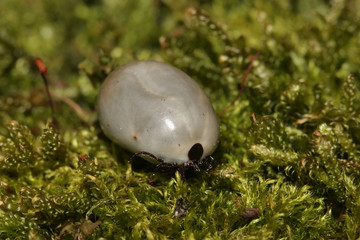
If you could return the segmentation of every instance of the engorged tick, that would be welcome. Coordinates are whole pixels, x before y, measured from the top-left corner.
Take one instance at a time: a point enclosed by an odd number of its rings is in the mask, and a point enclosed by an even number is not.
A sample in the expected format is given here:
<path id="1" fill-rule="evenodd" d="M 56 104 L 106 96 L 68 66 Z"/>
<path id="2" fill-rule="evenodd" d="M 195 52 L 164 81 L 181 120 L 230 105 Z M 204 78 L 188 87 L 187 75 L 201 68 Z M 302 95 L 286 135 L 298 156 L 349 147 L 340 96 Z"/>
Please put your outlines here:
<path id="1" fill-rule="evenodd" d="M 192 166 L 198 171 L 198 164 L 203 164 L 207 158 L 214 159 L 210 156 L 218 145 L 219 127 L 217 117 L 209 100 L 201 88 L 185 73 L 171 65 L 154 61 L 136 61 L 117 68 L 107 77 L 101 88 L 97 104 L 99 116 L 99 120 L 105 135 L 125 149 L 130 151 L 147 160 L 156 164 L 164 164 L 174 166 Z"/>

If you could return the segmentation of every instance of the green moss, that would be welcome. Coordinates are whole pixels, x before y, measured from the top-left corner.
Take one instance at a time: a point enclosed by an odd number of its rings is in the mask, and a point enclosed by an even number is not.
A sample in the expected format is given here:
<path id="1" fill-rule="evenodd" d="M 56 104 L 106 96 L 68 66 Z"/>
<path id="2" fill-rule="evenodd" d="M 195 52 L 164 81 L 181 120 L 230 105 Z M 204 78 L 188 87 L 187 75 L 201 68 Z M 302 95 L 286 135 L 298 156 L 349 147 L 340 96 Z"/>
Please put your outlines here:
<path id="1" fill-rule="evenodd" d="M 358 239 L 360 235 L 360 95 L 359 91 L 360 41 L 360 0 L 320 1 L 250 1 L 224 0 L 194 1 L 190 7 L 187 1 L 70 1 L 23 1 L 3 0 L 0 4 L 0 123 L 0 239 L 100 239 L 291 239 Z M 151 59 L 168 62 L 184 70 L 202 86 L 219 114 L 237 95 L 246 70 L 253 60 L 253 65 L 242 96 L 220 117 L 221 135 L 219 146 L 214 154 L 216 160 L 214 169 L 208 173 L 190 174 L 187 185 L 177 175 L 154 172 L 154 167 L 143 162 L 131 165 L 128 161 L 131 155 L 106 139 L 98 125 L 96 113 L 96 98 L 101 82 L 113 68 L 135 59 Z M 51 122 L 51 113 L 41 77 L 33 63 L 34 57 L 41 57 L 47 66 L 50 86 L 55 103 L 55 115 L 60 127 L 57 131 Z M 185 215 L 178 218 L 173 213 L 180 198 L 186 206 Z M 254 62 L 253 57 L 257 52 L 261 53 Z"/>

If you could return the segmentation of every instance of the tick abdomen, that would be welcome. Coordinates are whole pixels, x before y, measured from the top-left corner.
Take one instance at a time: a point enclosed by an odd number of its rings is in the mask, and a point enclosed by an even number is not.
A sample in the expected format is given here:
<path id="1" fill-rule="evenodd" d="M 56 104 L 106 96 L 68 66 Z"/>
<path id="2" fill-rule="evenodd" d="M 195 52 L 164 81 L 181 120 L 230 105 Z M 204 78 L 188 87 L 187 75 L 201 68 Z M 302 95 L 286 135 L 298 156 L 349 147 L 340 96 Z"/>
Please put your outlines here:
<path id="1" fill-rule="evenodd" d="M 216 147 L 219 134 L 219 128 L 216 116 L 211 104 L 204 92 L 190 77 L 180 70 L 170 65 L 153 61 L 137 61 L 118 68 L 109 75 L 103 84 L 98 99 L 99 120 L 106 135 L 125 149 L 134 152 L 144 151 L 152 154 L 168 163 L 182 164 L 188 161 L 188 152 L 194 144 L 200 143 L 205 151 L 202 157 L 210 155 Z"/>

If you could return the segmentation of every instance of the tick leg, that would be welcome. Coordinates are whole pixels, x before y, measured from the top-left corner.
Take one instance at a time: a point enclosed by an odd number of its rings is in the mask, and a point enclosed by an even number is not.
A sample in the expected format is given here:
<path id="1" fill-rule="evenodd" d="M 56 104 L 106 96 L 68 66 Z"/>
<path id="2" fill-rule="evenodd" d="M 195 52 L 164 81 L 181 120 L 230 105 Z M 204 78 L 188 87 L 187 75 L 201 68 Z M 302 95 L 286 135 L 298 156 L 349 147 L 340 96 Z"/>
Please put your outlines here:
<path id="1" fill-rule="evenodd" d="M 193 164 L 191 164 L 197 172 L 200 172 L 200 169 L 197 163 L 193 162 L 191 163 Z"/>
<path id="2" fill-rule="evenodd" d="M 129 159 L 129 163 L 133 163 L 132 162 L 135 157 L 141 157 L 150 162 L 156 164 L 163 163 L 163 161 L 155 156 L 156 155 L 150 154 L 152 153 L 141 151 L 143 152 L 138 152 L 133 154 L 131 158 Z"/>
<path id="3" fill-rule="evenodd" d="M 157 164 L 155 168 L 157 170 L 155 171 L 165 172 L 169 170 L 173 170 L 177 168 L 177 165 L 176 164 L 172 164 L 163 162 L 163 160 L 160 160 L 161 162 Z"/>
<path id="4" fill-rule="evenodd" d="M 208 164 L 206 171 L 207 172 L 208 172 L 213 168 L 213 164 L 215 160 L 211 155 L 207 156 L 205 159 L 207 160 Z"/>
<path id="5" fill-rule="evenodd" d="M 185 174 L 186 168 L 185 164 L 181 166 L 178 168 L 178 169 L 181 180 L 187 184 L 188 186 L 188 182 L 187 182 Z"/>
<path id="6" fill-rule="evenodd" d="M 195 161 L 189 160 L 191 161 L 189 161 L 183 164 L 185 165 L 182 165 L 186 168 L 192 167 L 198 172 L 200 172 L 200 169 L 198 165 Z"/>

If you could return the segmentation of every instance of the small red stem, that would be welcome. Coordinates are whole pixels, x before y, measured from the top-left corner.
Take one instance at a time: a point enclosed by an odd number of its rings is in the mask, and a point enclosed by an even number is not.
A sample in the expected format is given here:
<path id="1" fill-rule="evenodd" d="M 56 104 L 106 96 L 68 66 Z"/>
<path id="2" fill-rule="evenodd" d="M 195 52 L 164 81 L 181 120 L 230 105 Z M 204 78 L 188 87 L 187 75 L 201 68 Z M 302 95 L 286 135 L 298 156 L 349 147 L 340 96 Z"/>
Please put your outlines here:
<path id="1" fill-rule="evenodd" d="M 48 99 L 52 114 L 52 118 L 54 126 L 57 129 L 59 129 L 59 126 L 56 120 L 55 115 L 54 103 L 50 94 L 48 82 L 46 77 L 47 73 L 47 68 L 45 64 L 43 62 L 41 58 L 36 58 L 34 61 L 39 70 L 45 85 L 46 92 L 48 97 Z"/>
<path id="2" fill-rule="evenodd" d="M 225 112 L 240 98 L 244 90 L 247 77 L 251 70 L 254 62 L 260 54 L 260 52 L 258 52 L 252 57 L 251 62 L 248 67 L 245 73 L 241 84 L 241 88 L 238 94 L 234 100 L 227 106 L 223 109 L 223 110 L 218 116 L 218 118 L 222 117 Z"/>
<path id="3" fill-rule="evenodd" d="M 325 215 L 328 214 L 332 206 L 332 202 L 330 202 L 326 212 Z"/>
<path id="4" fill-rule="evenodd" d="M 241 210 L 241 206 L 238 200 L 236 200 L 236 204 L 239 209 Z"/>
<path id="5" fill-rule="evenodd" d="M 343 214 L 344 214 L 345 208 L 343 208 L 339 216 L 338 221 L 338 225 L 340 225 Z"/>

